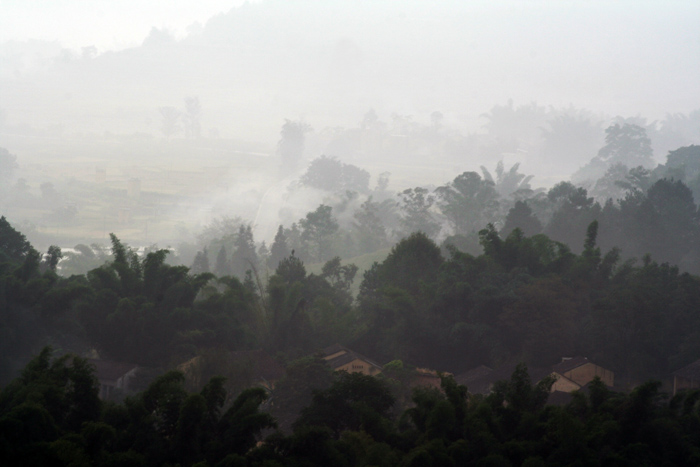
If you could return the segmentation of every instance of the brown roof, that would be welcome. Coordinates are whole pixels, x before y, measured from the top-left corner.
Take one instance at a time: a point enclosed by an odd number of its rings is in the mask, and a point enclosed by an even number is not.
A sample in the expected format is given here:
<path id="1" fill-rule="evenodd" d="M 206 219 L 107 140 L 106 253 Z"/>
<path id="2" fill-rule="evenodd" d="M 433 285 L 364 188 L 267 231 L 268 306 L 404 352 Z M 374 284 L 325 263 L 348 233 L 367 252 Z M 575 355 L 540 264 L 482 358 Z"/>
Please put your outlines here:
<path id="1" fill-rule="evenodd" d="M 94 359 L 88 359 L 88 362 L 96 369 L 95 374 L 99 381 L 115 381 L 122 377 L 129 372 L 137 367 L 137 365 L 127 363 Z"/>
<path id="2" fill-rule="evenodd" d="M 565 373 L 583 365 L 591 362 L 585 357 L 578 356 L 571 358 L 564 359 L 561 363 L 552 366 L 552 370 L 563 375 Z"/>
<path id="3" fill-rule="evenodd" d="M 481 365 L 472 369 L 471 369 L 466 372 L 456 376 L 455 379 L 458 384 L 464 385 L 468 385 L 473 381 L 477 380 L 486 376 L 494 371 L 494 370 L 484 365 Z"/>
<path id="4" fill-rule="evenodd" d="M 675 375 L 690 380 L 700 380 L 700 360 L 698 360 L 672 373 Z"/>
<path id="5" fill-rule="evenodd" d="M 276 381 L 285 376 L 286 370 L 278 362 L 263 350 L 248 350 L 246 351 L 234 351 L 230 354 L 233 362 L 250 362 L 253 369 L 255 380 Z"/>
<path id="6" fill-rule="evenodd" d="M 337 343 L 323 349 L 322 352 L 323 356 L 326 357 L 333 354 L 344 350 L 345 351 L 349 351 L 349 349 Z"/>
<path id="7" fill-rule="evenodd" d="M 338 368 L 356 359 L 360 359 L 374 366 L 380 370 L 382 370 L 382 366 L 368 358 L 339 344 L 335 344 L 323 349 L 322 353 L 324 358 L 344 350 L 345 353 L 334 358 L 326 360 L 329 365 L 334 369 Z"/>

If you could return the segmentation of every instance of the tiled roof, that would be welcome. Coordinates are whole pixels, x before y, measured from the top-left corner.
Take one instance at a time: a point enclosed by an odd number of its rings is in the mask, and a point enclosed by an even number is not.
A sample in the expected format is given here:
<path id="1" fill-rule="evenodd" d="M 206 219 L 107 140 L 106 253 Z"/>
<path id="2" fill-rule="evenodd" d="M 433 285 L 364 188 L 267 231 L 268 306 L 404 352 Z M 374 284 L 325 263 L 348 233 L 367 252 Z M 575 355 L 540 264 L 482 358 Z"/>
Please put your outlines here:
<path id="1" fill-rule="evenodd" d="M 350 350 L 341 345 L 337 343 L 323 349 L 322 353 L 325 357 L 344 350 L 345 351 L 350 351 Z"/>
<path id="2" fill-rule="evenodd" d="M 576 356 L 578 357 L 569 358 L 564 360 L 560 363 L 553 366 L 552 370 L 558 373 L 563 374 L 587 363 L 590 363 L 586 357 Z"/>
<path id="3" fill-rule="evenodd" d="M 342 366 L 358 358 L 352 353 L 348 352 L 331 359 L 326 360 L 329 365 L 334 369 Z"/>
<path id="4" fill-rule="evenodd" d="M 700 359 L 672 373 L 676 376 L 679 376 L 686 379 L 693 380 L 700 380 Z"/>
<path id="5" fill-rule="evenodd" d="M 138 365 L 112 361 L 93 359 L 88 359 L 88 362 L 96 369 L 95 374 L 99 381 L 115 381 L 122 377 L 129 372 L 137 367 Z"/>
<path id="6" fill-rule="evenodd" d="M 458 384 L 464 385 L 468 385 L 473 381 L 477 380 L 486 376 L 494 371 L 494 370 L 484 365 L 481 365 L 472 369 L 471 369 L 466 372 L 456 376 L 455 379 Z"/>
<path id="7" fill-rule="evenodd" d="M 335 344 L 325 348 L 322 352 L 325 357 L 332 355 L 339 352 L 343 351 L 346 353 L 325 361 L 334 369 L 338 368 L 356 359 L 362 360 L 381 370 L 382 366 L 368 358 L 339 344 Z"/>

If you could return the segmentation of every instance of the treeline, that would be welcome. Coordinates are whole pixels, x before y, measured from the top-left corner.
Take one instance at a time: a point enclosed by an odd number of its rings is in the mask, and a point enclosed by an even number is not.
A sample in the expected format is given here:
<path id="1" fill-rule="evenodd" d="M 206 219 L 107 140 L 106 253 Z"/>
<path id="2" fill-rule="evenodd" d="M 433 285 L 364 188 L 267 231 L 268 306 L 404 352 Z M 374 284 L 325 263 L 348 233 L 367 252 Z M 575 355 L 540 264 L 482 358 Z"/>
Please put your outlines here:
<path id="1" fill-rule="evenodd" d="M 278 263 L 292 251 L 306 263 L 323 263 L 335 257 L 352 258 L 386 249 L 416 231 L 476 256 L 482 252 L 478 232 L 491 223 L 504 238 L 517 227 L 527 236 L 543 233 L 553 240 L 568 244 L 576 254 L 582 251 L 587 226 L 596 219 L 599 223 L 598 243 L 605 251 L 617 247 L 623 260 L 650 255 L 658 261 L 677 265 L 683 272 L 700 273 L 700 217 L 695 199 L 700 195 L 700 146 L 683 147 L 669 153 L 666 163 L 653 169 L 631 163 L 649 163 L 651 149 L 642 129 L 633 125 L 610 127 L 608 143 L 590 163 L 597 169 L 588 171 L 596 178 L 580 180 L 579 184 L 560 182 L 548 190 L 533 190 L 529 183 L 532 177 L 520 173 L 518 163 L 508 169 L 500 162 L 493 174 L 483 166 L 482 173 L 465 172 L 441 186 L 409 188 L 397 194 L 387 190 L 388 175 L 383 173 L 374 189 L 369 188 L 369 173 L 333 158 L 323 157 L 314 160 L 299 181 L 300 186 L 318 189 L 325 197 L 323 204 L 287 226 L 280 226 L 272 245 L 256 244 L 251 227 L 241 219 L 223 219 L 212 224 L 199 238 L 199 251 L 192 266 L 196 271 L 211 271 L 218 275 L 233 274 L 243 279 L 247 270 L 274 271 Z"/>
<path id="2" fill-rule="evenodd" d="M 142 258 L 112 235 L 112 261 L 81 276 L 58 277 L 54 270 L 61 253 L 53 246 L 44 260 L 2 217 L 0 293 L 2 316 L 2 380 L 7 382 L 30 357 L 46 344 L 83 354 L 95 348 L 102 358 L 167 369 L 212 349 L 239 350 L 263 348 L 287 362 L 340 341 L 382 363 L 398 359 L 417 365 L 455 373 L 483 364 L 493 367 L 522 360 L 534 366 L 550 366 L 563 356 L 582 355 L 615 372 L 619 380 L 637 382 L 652 378 L 667 379 L 671 372 L 694 361 L 700 353 L 700 280 L 667 263 L 658 263 L 647 255 L 639 262 L 621 260 L 618 249 L 602 250 L 597 242 L 599 225 L 595 220 L 585 230 L 581 255 L 543 234 L 526 236 L 518 227 L 503 239 L 492 225 L 478 233 L 483 255 L 473 256 L 448 243 L 443 249 L 423 233 L 415 233 L 396 244 L 383 262 L 375 264 L 363 274 L 356 301 L 351 288 L 358 269 L 353 265 L 343 265 L 337 257 L 326 262 L 319 274 L 308 274 L 303 261 L 293 254 L 283 259 L 268 279 L 249 273 L 242 282 L 234 276 L 215 277 L 212 273 L 194 273 L 186 267 L 166 264 L 167 250 L 151 251 Z"/>
<path id="3" fill-rule="evenodd" d="M 342 266 L 337 258 L 327 263 L 320 275 L 307 274 L 303 264 L 296 256 L 290 256 L 280 263 L 276 272 L 265 285 L 249 276 L 242 282 L 233 276 L 216 277 L 210 273 L 192 274 L 187 267 L 166 264 L 167 249 L 152 251 L 141 257 L 112 234 L 112 261 L 86 273 L 65 278 L 56 275 L 56 266 L 61 256 L 60 248 L 51 247 L 44 260 L 28 241 L 1 216 L 0 221 L 0 330 L 0 382 L 7 382 L 31 356 L 46 344 L 83 354 L 94 348 L 104 358 L 155 368 L 171 368 L 207 349 L 253 349 L 262 347 L 300 357 L 307 349 L 329 344 L 341 339 L 341 330 L 347 327 L 343 321 L 351 315 L 352 296 L 349 289 L 356 272 L 356 266 Z M 325 336 L 324 341 L 314 341 L 320 334 Z"/>
<path id="4" fill-rule="evenodd" d="M 456 384 L 452 377 L 442 377 L 441 389 L 414 389 L 409 408 L 395 415 L 396 398 L 392 389 L 399 382 L 390 376 L 377 378 L 356 373 L 337 372 L 324 387 L 318 387 L 289 432 L 276 431 L 277 422 L 263 406 L 269 403 L 268 394 L 261 388 L 246 389 L 230 401 L 222 377 L 212 378 L 198 393 L 185 390 L 183 373 L 169 372 L 156 379 L 146 390 L 119 403 L 102 403 L 97 396 L 97 383 L 86 360 L 68 356 L 52 359 L 50 349 L 45 349 L 23 369 L 21 376 L 0 391 L 0 461 L 5 465 L 55 465 L 134 466 L 158 465 L 207 466 L 426 466 L 661 465 L 688 466 L 700 464 L 700 391 L 681 394 L 668 401 L 655 381 L 642 384 L 629 394 L 611 392 L 596 378 L 587 392 L 576 392 L 566 406 L 545 405 L 552 379 L 532 385 L 525 366 L 519 365 L 509 380 L 496 383 L 490 396 L 469 396 L 466 387 Z M 277 400 L 274 390 L 273 404 L 284 404 L 285 399 Z"/>

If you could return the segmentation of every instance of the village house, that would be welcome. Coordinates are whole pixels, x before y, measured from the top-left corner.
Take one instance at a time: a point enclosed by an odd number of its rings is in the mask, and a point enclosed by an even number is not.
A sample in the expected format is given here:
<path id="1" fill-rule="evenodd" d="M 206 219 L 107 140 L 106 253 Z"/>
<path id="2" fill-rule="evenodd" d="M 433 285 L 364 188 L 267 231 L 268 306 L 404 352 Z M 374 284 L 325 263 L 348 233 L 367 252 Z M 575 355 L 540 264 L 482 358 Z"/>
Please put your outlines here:
<path id="1" fill-rule="evenodd" d="M 612 387 L 614 383 L 614 373 L 611 371 L 594 364 L 584 357 L 575 357 L 571 358 L 563 358 L 561 362 L 549 368 L 528 368 L 528 373 L 534 385 L 549 375 L 554 377 L 554 382 L 551 388 L 551 392 L 554 396 L 564 394 L 569 394 L 573 391 L 580 390 L 592 381 L 597 375 L 606 386 Z M 495 370 L 482 365 L 459 375 L 455 378 L 458 383 L 466 386 L 471 394 L 489 394 L 495 382 L 503 380 L 509 380 L 516 367 L 515 365 L 508 365 Z"/>
<path id="2" fill-rule="evenodd" d="M 673 395 L 680 391 L 692 389 L 700 389 L 700 360 L 698 360 L 678 370 L 673 373 Z"/>
<path id="3" fill-rule="evenodd" d="M 129 392 L 132 379 L 136 376 L 138 369 L 138 365 L 97 359 L 88 359 L 88 363 L 92 365 L 95 369 L 95 374 L 100 385 L 99 396 L 101 400 L 111 400 L 119 396 Z"/>
<path id="4" fill-rule="evenodd" d="M 345 347 L 338 344 L 335 344 L 322 350 L 322 357 L 334 371 L 346 371 L 350 373 L 361 373 L 367 375 L 374 376 L 382 372 L 382 366 L 376 363 L 364 356 Z"/>
<path id="5" fill-rule="evenodd" d="M 420 387 L 430 387 L 441 390 L 442 386 L 442 382 L 438 371 L 426 368 L 416 368 L 410 383 L 411 388 Z M 445 376 L 452 376 L 452 373 L 440 373 Z"/>
<path id="6" fill-rule="evenodd" d="M 614 373 L 599 366 L 591 362 L 585 357 L 578 357 L 569 358 L 562 358 L 562 362 L 552 367 L 552 370 L 559 375 L 567 378 L 581 387 L 592 381 L 597 375 L 605 385 L 609 387 L 614 387 Z"/>

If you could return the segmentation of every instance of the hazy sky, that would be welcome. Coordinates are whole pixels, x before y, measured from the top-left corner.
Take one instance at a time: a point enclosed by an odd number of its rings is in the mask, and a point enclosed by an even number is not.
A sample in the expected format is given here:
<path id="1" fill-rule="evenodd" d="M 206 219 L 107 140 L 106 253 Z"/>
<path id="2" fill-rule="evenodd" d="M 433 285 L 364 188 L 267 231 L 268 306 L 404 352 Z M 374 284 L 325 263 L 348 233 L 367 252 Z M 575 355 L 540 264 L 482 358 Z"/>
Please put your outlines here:
<path id="1" fill-rule="evenodd" d="M 353 103 L 353 122 L 369 107 L 385 108 L 386 112 L 429 115 L 435 109 L 456 115 L 471 115 L 471 126 L 480 124 L 477 119 L 494 104 L 502 104 L 512 97 L 517 105 L 533 101 L 546 105 L 583 107 L 613 115 L 643 115 L 651 119 L 662 119 L 666 113 L 689 112 L 700 107 L 700 0 L 546 1 L 542 0 L 418 1 L 265 0 L 261 15 L 241 13 L 243 33 L 234 36 L 256 47 L 275 47 L 268 61 L 281 63 L 280 67 L 265 69 L 245 61 L 243 67 L 263 78 L 280 74 L 308 85 L 305 93 L 269 87 L 260 95 L 286 117 L 315 116 L 309 105 L 330 100 L 316 91 L 329 88 L 334 100 Z M 169 29 L 177 39 L 185 37 L 189 26 L 198 21 L 203 25 L 213 16 L 244 4 L 243 0 L 0 0 L 0 41 L 35 39 L 55 41 L 80 53 L 80 48 L 95 45 L 100 53 L 141 45 L 153 27 Z M 199 88 L 190 80 L 191 87 L 177 92 L 205 97 L 210 87 Z M 347 121 L 330 120 L 319 124 L 348 125 Z M 275 114 L 266 118 L 276 126 L 282 117 Z M 346 114 L 325 108 L 325 117 Z M 261 53 L 258 62 L 267 58 Z"/>
<path id="2" fill-rule="evenodd" d="M 140 45 L 153 27 L 170 29 L 177 38 L 186 35 L 187 27 L 196 22 L 205 23 L 210 17 L 244 3 L 242 0 L 43 0 L 0 0 L 0 41 L 36 39 L 60 42 L 63 46 L 73 49 L 94 45 L 101 51 L 121 49 Z"/>

